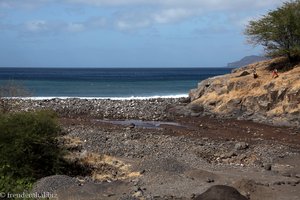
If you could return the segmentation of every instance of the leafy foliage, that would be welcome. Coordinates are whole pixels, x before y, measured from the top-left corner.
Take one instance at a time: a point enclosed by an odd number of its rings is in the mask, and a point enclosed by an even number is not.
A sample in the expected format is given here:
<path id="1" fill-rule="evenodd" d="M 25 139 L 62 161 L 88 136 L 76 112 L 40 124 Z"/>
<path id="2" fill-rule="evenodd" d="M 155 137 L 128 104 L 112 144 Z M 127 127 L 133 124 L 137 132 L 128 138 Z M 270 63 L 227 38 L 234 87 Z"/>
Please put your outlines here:
<path id="1" fill-rule="evenodd" d="M 284 3 L 282 7 L 280 7 L 273 11 L 271 11 L 257 20 L 250 21 L 244 33 L 249 37 L 249 42 L 256 45 L 260 44 L 264 46 L 266 51 L 267 55 L 271 57 L 283 56 L 287 56 L 290 62 L 298 61 L 300 57 L 300 0 L 297 0 Z"/>
<path id="2" fill-rule="evenodd" d="M 57 146 L 56 138 L 60 131 L 60 129 L 55 120 L 54 114 L 47 111 L 38 111 L 40 112 L 21 113 L 0 115 L 0 192 L 21 192 L 31 187 L 31 184 L 36 180 L 44 176 L 55 174 L 62 171 L 63 151 Z"/>

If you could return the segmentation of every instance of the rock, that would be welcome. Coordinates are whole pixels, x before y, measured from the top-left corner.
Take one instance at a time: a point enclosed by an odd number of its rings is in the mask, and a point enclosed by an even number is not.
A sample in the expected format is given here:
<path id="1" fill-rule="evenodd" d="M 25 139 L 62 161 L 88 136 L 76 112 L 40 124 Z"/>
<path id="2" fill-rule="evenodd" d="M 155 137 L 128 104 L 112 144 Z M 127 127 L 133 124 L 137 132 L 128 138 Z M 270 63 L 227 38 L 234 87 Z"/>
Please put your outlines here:
<path id="1" fill-rule="evenodd" d="M 196 197 L 195 196 L 195 200 L 248 200 L 247 198 L 239 193 L 239 191 L 232 187 L 223 185 L 216 185 L 209 188 L 209 189 L 200 195 Z"/>
<path id="2" fill-rule="evenodd" d="M 272 79 L 270 82 L 270 73 L 266 73 L 270 66 L 278 61 L 275 59 L 264 62 L 252 64 L 233 71 L 233 73 L 214 77 L 201 81 L 196 89 L 192 89 L 189 94 L 192 104 L 195 100 L 200 105 L 202 105 L 206 113 L 213 114 L 222 117 L 239 118 L 245 120 L 252 120 L 257 122 L 280 125 L 277 121 L 284 121 L 284 125 L 300 127 L 300 107 L 298 106 L 300 102 L 300 87 L 297 83 L 300 74 L 299 68 L 299 64 L 292 69 L 282 72 L 279 79 Z M 249 77 L 249 72 L 254 68 L 256 68 L 260 78 L 254 80 L 252 77 Z"/>
<path id="3" fill-rule="evenodd" d="M 277 181 L 272 184 L 274 185 L 284 185 L 286 183 L 283 181 Z"/>
<path id="4" fill-rule="evenodd" d="M 134 123 L 130 123 L 132 124 L 129 124 L 128 128 L 132 129 L 135 128 L 135 124 Z"/>
<path id="5" fill-rule="evenodd" d="M 246 76 L 250 74 L 248 71 L 244 71 L 237 77 L 241 77 Z"/>
<path id="6" fill-rule="evenodd" d="M 228 92 L 232 91 L 234 89 L 235 83 L 234 82 L 230 82 L 227 87 Z"/>
<path id="7" fill-rule="evenodd" d="M 204 107 L 202 105 L 193 103 L 191 104 L 189 104 L 189 106 L 190 110 L 194 113 L 200 113 L 204 111 Z"/>
<path id="8" fill-rule="evenodd" d="M 201 113 L 191 113 L 190 116 L 193 117 L 197 117 L 201 116 Z"/>
<path id="9" fill-rule="evenodd" d="M 247 143 L 243 142 L 239 142 L 237 143 L 236 143 L 234 148 L 236 149 L 234 150 L 244 150 L 248 148 L 249 146 Z"/>
<path id="10" fill-rule="evenodd" d="M 268 171 L 270 171 L 272 169 L 272 165 L 270 164 L 263 164 L 264 169 Z"/>
<path id="11" fill-rule="evenodd" d="M 287 97 L 290 103 L 291 102 L 300 103 L 300 89 L 297 91 L 290 91 L 288 95 L 287 93 Z"/>
<path id="12" fill-rule="evenodd" d="M 209 183 L 213 183 L 214 181 L 215 180 L 211 178 L 207 178 L 206 182 Z"/>
<path id="13" fill-rule="evenodd" d="M 190 199 L 194 199 L 196 196 L 197 195 L 193 193 L 192 195 L 191 193 Z"/>
<path id="14" fill-rule="evenodd" d="M 270 90 L 274 88 L 275 85 L 274 82 L 272 82 L 266 85 L 264 85 L 264 89 L 266 90 Z"/>
<path id="15" fill-rule="evenodd" d="M 291 177 L 292 176 L 290 172 L 284 172 L 283 171 L 282 176 L 288 177 Z"/>
<path id="16" fill-rule="evenodd" d="M 202 81 L 198 84 L 198 88 L 197 89 L 193 89 L 189 92 L 189 96 L 192 102 L 193 101 L 197 99 L 203 95 L 207 90 L 209 90 L 211 79 L 207 79 L 207 80 Z"/>
<path id="17" fill-rule="evenodd" d="M 34 192 L 41 193 L 45 192 L 54 193 L 57 189 L 66 188 L 73 185 L 78 185 L 76 178 L 74 178 L 64 175 L 55 175 L 51 176 L 45 177 L 39 180 L 35 183 L 34 183 L 32 191 L 34 194 Z"/>
<path id="18" fill-rule="evenodd" d="M 277 99 L 280 101 L 284 100 L 284 98 L 288 90 L 288 88 L 282 88 L 278 91 L 278 95 Z"/>
<path id="19" fill-rule="evenodd" d="M 241 111 L 240 107 L 241 108 L 242 99 L 240 98 L 236 98 L 238 99 L 233 99 L 229 100 L 225 107 L 225 110 L 227 110 L 231 112 L 237 112 Z"/>
<path id="20" fill-rule="evenodd" d="M 220 158 L 224 159 L 231 158 L 235 156 L 237 156 L 237 154 L 233 151 L 229 151 L 231 152 L 225 153 L 220 155 Z"/>
<path id="21" fill-rule="evenodd" d="M 131 196 L 138 198 L 142 197 L 143 196 L 143 192 L 140 190 L 136 192 Z"/>

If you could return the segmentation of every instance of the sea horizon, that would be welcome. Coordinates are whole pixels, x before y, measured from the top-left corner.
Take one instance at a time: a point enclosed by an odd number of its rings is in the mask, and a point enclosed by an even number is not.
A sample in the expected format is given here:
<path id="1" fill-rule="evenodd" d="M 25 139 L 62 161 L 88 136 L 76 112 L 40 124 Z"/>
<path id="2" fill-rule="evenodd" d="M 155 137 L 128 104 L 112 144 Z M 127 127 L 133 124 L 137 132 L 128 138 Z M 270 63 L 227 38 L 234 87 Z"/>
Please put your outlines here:
<path id="1" fill-rule="evenodd" d="M 81 98 L 90 99 L 94 98 L 103 99 L 138 99 L 161 98 L 174 98 L 187 97 L 190 90 L 197 87 L 198 82 L 207 78 L 224 74 L 229 73 L 232 68 L 0 68 L 0 85 L 4 85 L 12 83 L 22 87 L 29 91 L 31 98 L 42 98 L 46 99 L 53 98 Z"/>

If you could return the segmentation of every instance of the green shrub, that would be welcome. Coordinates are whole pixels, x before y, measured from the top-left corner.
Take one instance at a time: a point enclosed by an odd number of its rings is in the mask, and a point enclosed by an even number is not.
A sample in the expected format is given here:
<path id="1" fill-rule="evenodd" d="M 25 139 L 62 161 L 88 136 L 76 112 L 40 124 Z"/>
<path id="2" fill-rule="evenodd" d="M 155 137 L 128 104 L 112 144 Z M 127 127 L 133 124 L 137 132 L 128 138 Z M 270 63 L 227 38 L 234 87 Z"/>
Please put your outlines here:
<path id="1" fill-rule="evenodd" d="M 250 21 L 245 31 L 245 33 L 248 37 L 250 43 L 264 46 L 267 55 L 271 57 L 286 56 L 291 63 L 298 62 L 300 59 L 300 11 L 300 0 L 292 0 L 286 2 L 280 7 L 274 10 L 269 11 L 266 15 L 264 15 L 259 19 Z"/>
<path id="2" fill-rule="evenodd" d="M 63 170 L 63 154 L 61 149 L 57 145 L 56 138 L 60 132 L 60 129 L 56 122 L 54 114 L 48 111 L 41 111 L 37 112 L 31 112 L 11 114 L 4 114 L 0 115 L 0 192 L 21 192 L 27 189 L 29 189 L 34 181 L 42 177 L 59 173 Z"/>

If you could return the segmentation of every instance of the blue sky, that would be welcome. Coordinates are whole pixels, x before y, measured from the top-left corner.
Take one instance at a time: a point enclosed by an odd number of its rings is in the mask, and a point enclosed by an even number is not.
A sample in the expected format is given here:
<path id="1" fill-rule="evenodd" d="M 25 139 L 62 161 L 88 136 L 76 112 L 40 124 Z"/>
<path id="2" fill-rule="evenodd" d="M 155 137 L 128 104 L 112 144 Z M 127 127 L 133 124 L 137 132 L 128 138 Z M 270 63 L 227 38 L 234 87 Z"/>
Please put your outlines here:
<path id="1" fill-rule="evenodd" d="M 246 42 L 246 38 L 243 34 L 246 25 L 249 20 L 258 18 L 269 10 L 282 5 L 283 0 L 211 0 L 207 1 L 195 0 L 0 0 L 0 67 L 223 67 L 229 62 L 238 60 L 244 56 L 264 53 L 260 47 L 255 48 Z"/>

